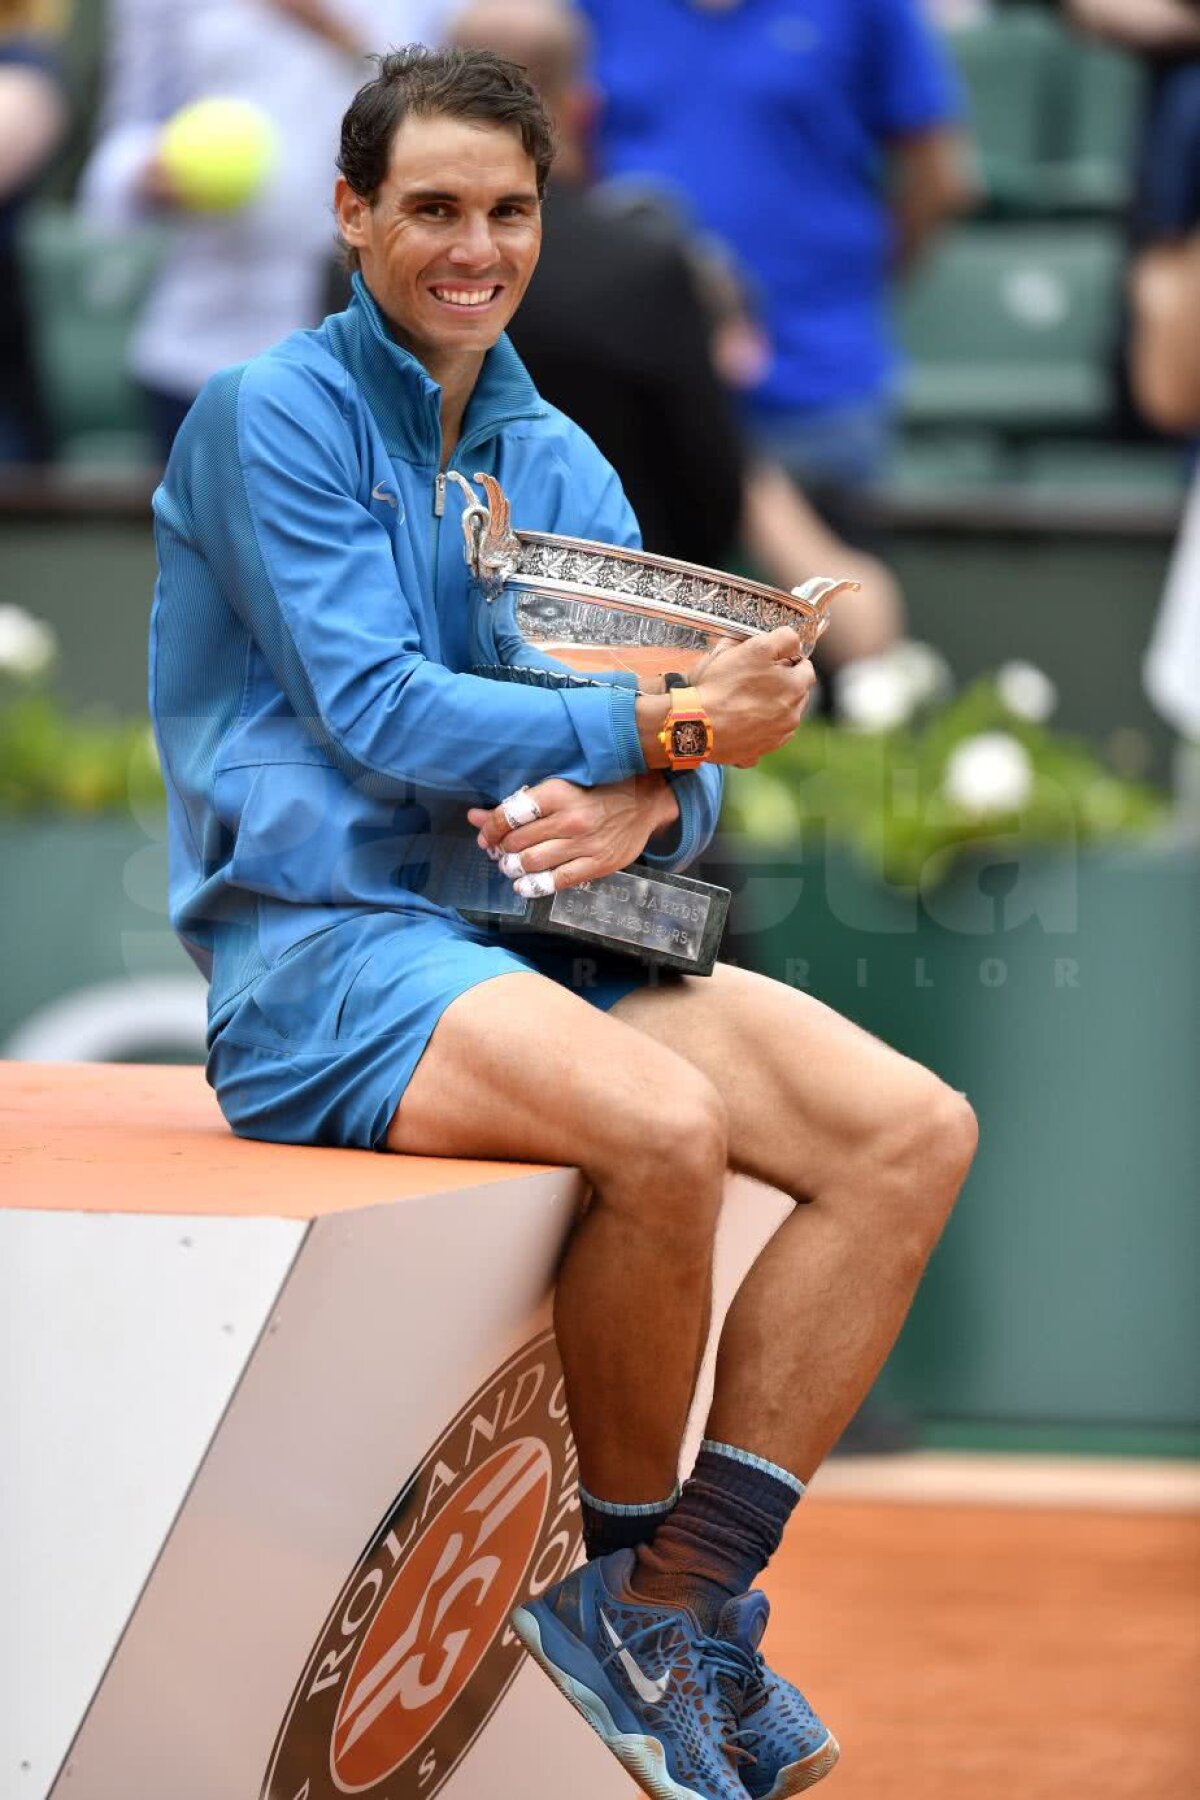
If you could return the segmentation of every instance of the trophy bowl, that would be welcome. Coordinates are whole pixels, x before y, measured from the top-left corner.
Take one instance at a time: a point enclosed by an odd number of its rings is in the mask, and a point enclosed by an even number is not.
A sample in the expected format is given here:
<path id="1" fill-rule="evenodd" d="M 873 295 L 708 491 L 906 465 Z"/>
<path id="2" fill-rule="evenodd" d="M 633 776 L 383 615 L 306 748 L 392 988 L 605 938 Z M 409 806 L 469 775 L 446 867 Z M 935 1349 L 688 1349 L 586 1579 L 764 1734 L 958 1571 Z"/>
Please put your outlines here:
<path id="1" fill-rule="evenodd" d="M 659 692 L 668 673 L 689 679 L 713 649 L 788 625 L 800 636 L 799 660 L 808 656 L 828 625 L 833 597 L 860 585 L 852 580 L 817 577 L 789 593 L 758 582 L 668 558 L 568 536 L 513 530 L 509 501 L 494 476 L 476 474 L 483 500 L 463 475 L 451 469 L 447 474 L 467 498 L 462 517 L 466 559 L 476 584 L 472 621 L 472 672 L 492 678 L 554 687 L 618 683 L 645 692 Z M 524 914 L 470 914 L 476 919 L 579 939 L 650 963 L 701 975 L 711 973 L 728 909 L 729 891 L 640 863 L 609 876 L 526 904 Z"/>
<path id="2" fill-rule="evenodd" d="M 468 498 L 462 519 L 467 558 L 484 605 L 476 610 L 475 669 L 502 679 L 530 679 L 541 673 L 548 681 L 617 676 L 653 692 L 668 671 L 688 676 L 720 642 L 735 642 L 788 625 L 801 637 L 800 657 L 807 657 L 829 624 L 829 605 L 838 593 L 858 588 L 858 582 L 817 576 L 791 592 L 677 560 L 567 536 L 512 530 L 510 505 L 497 480 L 484 473 L 474 477 L 486 496 L 482 503 L 464 476 L 453 470 L 446 476 L 460 485 Z"/>

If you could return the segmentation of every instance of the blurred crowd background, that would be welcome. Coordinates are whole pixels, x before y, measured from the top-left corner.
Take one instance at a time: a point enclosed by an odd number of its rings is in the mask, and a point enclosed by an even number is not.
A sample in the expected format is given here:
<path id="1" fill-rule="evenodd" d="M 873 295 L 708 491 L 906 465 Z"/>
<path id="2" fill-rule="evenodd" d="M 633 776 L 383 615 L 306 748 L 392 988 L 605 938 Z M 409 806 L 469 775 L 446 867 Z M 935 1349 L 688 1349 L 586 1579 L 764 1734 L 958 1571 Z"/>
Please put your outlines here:
<path id="1" fill-rule="evenodd" d="M 735 887 L 733 956 L 813 991 L 968 1089 L 984 1126 L 981 1156 L 900 1352 L 900 1404 L 925 1420 L 1124 1447 L 1200 1446 L 1195 1280 L 1200 1178 L 1200 751 L 1200 4 L 1195 0 L 579 0 L 0 0 L 0 1049 L 9 1057 L 200 1058 L 204 999 L 168 929 L 161 793 L 145 726 L 145 637 L 154 573 L 148 501 L 177 425 L 205 378 L 346 302 L 330 206 L 338 120 L 377 50 L 412 41 L 490 45 L 526 64 L 554 110 L 561 144 L 545 215 L 545 254 L 512 333 L 543 392 L 588 428 L 622 473 L 651 549 L 793 585 L 822 572 L 862 581 L 821 648 L 822 707 L 771 766 L 733 780 L 713 876 Z"/>
<path id="2" fill-rule="evenodd" d="M 785 587 L 829 568 L 859 575 L 865 592 L 838 620 L 822 654 L 825 675 L 888 651 L 906 632 L 935 645 L 960 672 L 1047 645 L 1071 723 L 1106 741 L 1123 773 L 1166 779 L 1170 736 L 1196 737 L 1200 634 L 1177 598 L 1153 648 L 1149 562 L 1109 654 L 1074 610 L 1035 605 L 1019 624 L 998 569 L 972 606 L 911 559 L 918 525 L 961 535 L 970 522 L 1079 529 L 1088 518 L 1157 539 L 1179 511 L 1200 411 L 1196 314 L 1200 197 L 1200 12 L 1192 0 L 1064 0 L 1062 5 L 948 0 L 586 0 L 579 7 L 530 0 L 0 0 L 0 507 L 60 512 L 105 487 L 113 511 L 163 458 L 185 409 L 207 376 L 344 303 L 329 210 L 337 122 L 374 49 L 406 40 L 490 44 L 528 64 L 554 106 L 561 138 L 543 267 L 513 333 L 543 391 L 586 425 L 623 473 L 650 548 L 708 564 L 745 564 Z M 888 689 L 854 671 L 829 685 L 830 708 L 885 706 Z M 178 128 L 215 96 L 241 107 L 241 119 L 195 118 L 190 152 Z"/>

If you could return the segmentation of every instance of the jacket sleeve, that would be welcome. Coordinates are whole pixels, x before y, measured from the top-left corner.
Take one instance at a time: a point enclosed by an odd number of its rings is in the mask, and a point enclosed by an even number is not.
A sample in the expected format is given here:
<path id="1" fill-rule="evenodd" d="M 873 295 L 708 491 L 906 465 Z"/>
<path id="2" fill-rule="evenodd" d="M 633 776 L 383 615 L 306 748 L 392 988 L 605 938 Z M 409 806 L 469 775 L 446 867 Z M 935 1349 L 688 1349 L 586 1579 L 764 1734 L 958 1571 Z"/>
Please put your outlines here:
<path id="1" fill-rule="evenodd" d="M 644 771 L 632 689 L 608 686 L 558 692 L 454 673 L 422 653 L 417 597 L 402 590 L 388 533 L 357 498 L 359 459 L 339 393 L 299 366 L 277 363 L 248 365 L 233 395 L 220 393 L 221 378 L 204 394 L 169 470 L 168 491 L 177 468 L 191 502 L 190 529 L 294 711 L 329 755 L 353 777 L 370 777 L 377 791 L 425 789 L 494 802 L 520 785 L 557 775 L 590 787 Z"/>
<path id="2" fill-rule="evenodd" d="M 656 842 L 652 840 L 640 859 L 656 867 L 672 872 L 683 872 L 707 848 L 715 833 L 723 795 L 724 771 L 719 765 L 707 764 L 696 770 L 670 774 L 667 778 L 673 788 L 679 808 L 679 818 L 670 834 L 663 834 Z"/>

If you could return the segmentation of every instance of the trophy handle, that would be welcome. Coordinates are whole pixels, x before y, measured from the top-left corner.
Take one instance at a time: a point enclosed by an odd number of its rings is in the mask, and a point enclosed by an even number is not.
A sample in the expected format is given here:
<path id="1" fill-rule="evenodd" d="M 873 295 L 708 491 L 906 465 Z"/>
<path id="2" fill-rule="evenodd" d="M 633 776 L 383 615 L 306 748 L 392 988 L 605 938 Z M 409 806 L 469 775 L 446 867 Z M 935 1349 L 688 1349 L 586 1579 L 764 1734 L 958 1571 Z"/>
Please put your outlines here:
<path id="1" fill-rule="evenodd" d="M 860 591 L 861 582 L 848 578 L 813 577 L 802 585 L 791 590 L 792 595 L 813 609 L 819 619 L 813 642 L 827 631 L 830 622 L 830 608 L 836 595 L 843 592 Z"/>
<path id="2" fill-rule="evenodd" d="M 513 572 L 520 542 L 511 527 L 511 505 L 499 484 L 491 474 L 477 472 L 473 480 L 485 490 L 486 506 L 478 499 L 470 482 L 458 470 L 447 470 L 447 479 L 455 482 L 467 497 L 462 519 L 467 564 L 489 599 L 495 598 Z"/>

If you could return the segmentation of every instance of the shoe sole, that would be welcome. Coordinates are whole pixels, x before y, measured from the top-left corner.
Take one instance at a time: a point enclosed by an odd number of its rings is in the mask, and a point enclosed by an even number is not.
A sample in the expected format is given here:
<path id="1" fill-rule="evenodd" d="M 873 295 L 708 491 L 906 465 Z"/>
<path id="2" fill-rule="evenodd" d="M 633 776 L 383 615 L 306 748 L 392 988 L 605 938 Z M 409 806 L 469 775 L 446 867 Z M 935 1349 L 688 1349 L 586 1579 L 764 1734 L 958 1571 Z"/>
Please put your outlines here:
<path id="1" fill-rule="evenodd" d="M 764 1800 L 786 1800 L 809 1789 L 831 1772 L 840 1757 L 840 1746 L 831 1732 L 818 1749 L 802 1760 L 786 1766 L 779 1774 L 774 1785 Z"/>
<path id="2" fill-rule="evenodd" d="M 528 1609 L 520 1607 L 511 1615 L 511 1627 L 529 1654 L 567 1700 L 584 1719 L 641 1789 L 653 1800 L 709 1800 L 704 1796 L 675 1782 L 666 1767 L 665 1752 L 659 1740 L 645 1735 L 625 1733 L 619 1730 L 602 1698 L 551 1660 L 544 1647 L 538 1621 Z"/>

